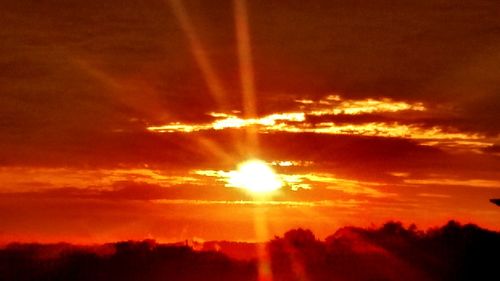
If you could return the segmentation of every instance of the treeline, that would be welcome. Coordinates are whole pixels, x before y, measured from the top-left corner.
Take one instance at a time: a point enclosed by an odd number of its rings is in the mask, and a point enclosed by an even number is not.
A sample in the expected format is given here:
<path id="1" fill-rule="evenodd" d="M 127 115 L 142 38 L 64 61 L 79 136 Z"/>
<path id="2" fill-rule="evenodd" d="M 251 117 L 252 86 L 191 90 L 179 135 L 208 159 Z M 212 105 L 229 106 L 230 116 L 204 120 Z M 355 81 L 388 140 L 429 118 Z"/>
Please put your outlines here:
<path id="1" fill-rule="evenodd" d="M 311 231 L 302 229 L 291 230 L 267 243 L 271 273 L 274 281 L 308 280 L 405 280 L 497 280 L 500 270 L 500 233 L 483 229 L 471 224 L 464 225 L 451 221 L 443 227 L 420 231 L 415 226 L 405 227 L 400 223 L 390 222 L 377 229 L 344 227 L 322 241 L 318 240 Z M 10 244 L 0 250 L 0 279 L 5 281 L 58 280 L 86 281 L 115 280 L 131 281 L 154 280 L 229 280 L 233 281 L 258 280 L 258 261 L 254 259 L 235 259 L 216 251 L 198 251 L 186 246 L 158 244 L 151 240 L 137 242 L 133 241 L 115 243 L 94 247 L 82 247 L 65 244 L 44 245 L 38 244 Z"/>

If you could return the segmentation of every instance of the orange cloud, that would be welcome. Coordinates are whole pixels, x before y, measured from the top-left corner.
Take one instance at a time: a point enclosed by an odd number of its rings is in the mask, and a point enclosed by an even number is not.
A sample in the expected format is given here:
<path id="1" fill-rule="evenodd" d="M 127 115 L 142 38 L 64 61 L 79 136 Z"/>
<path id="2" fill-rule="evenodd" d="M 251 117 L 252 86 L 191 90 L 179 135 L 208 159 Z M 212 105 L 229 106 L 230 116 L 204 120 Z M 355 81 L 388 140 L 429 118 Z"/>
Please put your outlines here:
<path id="1" fill-rule="evenodd" d="M 282 182 L 293 191 L 313 189 L 313 186 L 317 188 L 324 188 L 341 192 L 352 195 L 364 195 L 372 197 L 383 197 L 392 196 L 395 194 L 385 193 L 373 188 L 374 187 L 384 185 L 376 182 L 368 182 L 351 179 L 344 179 L 336 177 L 333 174 L 323 173 L 292 174 L 280 173 L 278 175 Z M 233 171 L 212 170 L 197 170 L 193 172 L 198 175 L 215 178 L 229 187 L 233 187 L 230 179 Z"/>
<path id="2" fill-rule="evenodd" d="M 455 186 L 459 186 L 478 187 L 487 188 L 500 189 L 500 181 L 496 180 L 476 179 L 465 179 L 465 180 L 445 178 L 432 178 L 430 179 L 405 179 L 404 182 L 409 184 L 424 185 L 438 185 Z"/>
<path id="3" fill-rule="evenodd" d="M 274 113 L 257 118 L 244 118 L 233 114 L 214 112 L 208 114 L 215 120 L 208 123 L 195 123 L 191 124 L 178 122 L 172 122 L 165 125 L 147 127 L 148 131 L 160 133 L 169 133 L 180 132 L 187 133 L 211 130 L 240 129 L 250 127 L 255 127 L 261 133 L 285 132 L 294 133 L 307 133 L 345 135 L 355 135 L 412 139 L 421 140 L 423 144 L 432 146 L 436 145 L 446 147 L 459 147 L 467 149 L 485 148 L 493 143 L 480 134 L 463 132 L 439 126 L 424 126 L 417 122 L 403 123 L 396 121 L 370 121 L 359 123 L 339 123 L 328 121 L 317 122 L 312 118 L 321 116 L 325 117 L 339 115 L 391 114 L 399 112 L 411 112 L 416 113 L 428 111 L 426 107 L 421 102 L 411 103 L 386 99 L 343 100 L 339 95 L 331 95 L 317 101 L 309 100 L 295 100 L 300 105 L 298 111 Z"/>
<path id="4" fill-rule="evenodd" d="M 411 103 L 400 101 L 394 101 L 388 98 L 380 99 L 375 99 L 345 100 L 338 95 L 330 95 L 325 98 L 317 101 L 307 100 L 296 100 L 296 102 L 303 104 L 302 108 L 308 109 L 308 114 L 317 116 L 334 114 L 332 115 L 344 114 L 353 115 L 367 113 L 394 112 L 403 111 L 426 111 L 427 109 L 421 102 Z"/>

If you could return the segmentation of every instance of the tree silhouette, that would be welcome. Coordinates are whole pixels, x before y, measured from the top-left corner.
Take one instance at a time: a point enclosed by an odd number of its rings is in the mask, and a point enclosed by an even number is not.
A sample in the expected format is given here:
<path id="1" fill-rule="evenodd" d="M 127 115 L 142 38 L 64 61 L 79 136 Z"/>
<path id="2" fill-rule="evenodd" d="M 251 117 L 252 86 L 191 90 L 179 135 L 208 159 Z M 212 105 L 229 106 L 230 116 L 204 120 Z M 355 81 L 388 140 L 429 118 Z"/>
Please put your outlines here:
<path id="1" fill-rule="evenodd" d="M 343 227 L 323 241 L 318 240 L 310 230 L 294 229 L 285 233 L 283 237 L 276 237 L 267 244 L 270 258 L 273 280 L 280 281 L 306 280 L 313 281 L 340 280 L 406 280 L 493 280 L 497 273 L 500 249 L 500 233 L 483 229 L 473 224 L 462 225 L 454 220 L 441 227 L 420 231 L 413 225 L 407 228 L 398 222 L 389 222 L 378 228 Z M 161 245 L 152 240 L 120 242 L 93 247 L 74 246 L 67 244 L 10 244 L 0 250 L 0 281 L 57 281 L 61 280 L 84 281 L 118 280 L 131 281 L 141 280 L 206 281 L 225 280 L 244 281 L 257 280 L 257 261 L 250 253 L 247 259 L 233 259 L 218 251 L 197 251 L 187 246 Z M 228 247 L 232 242 L 226 241 L 221 243 Z"/>

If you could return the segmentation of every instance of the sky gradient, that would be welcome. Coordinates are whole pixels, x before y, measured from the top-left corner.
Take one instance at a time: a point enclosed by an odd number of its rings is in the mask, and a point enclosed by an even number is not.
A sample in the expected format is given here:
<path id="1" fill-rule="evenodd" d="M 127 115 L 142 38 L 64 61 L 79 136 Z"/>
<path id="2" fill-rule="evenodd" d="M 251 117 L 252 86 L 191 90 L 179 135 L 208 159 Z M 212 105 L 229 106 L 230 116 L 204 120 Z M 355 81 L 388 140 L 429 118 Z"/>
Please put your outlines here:
<path id="1" fill-rule="evenodd" d="M 500 230 L 500 210 L 488 200 L 500 197 L 500 24 L 498 0 L 358 1 L 200 1 L 190 0 L 32 1 L 0 1 L 0 148 L 0 242 L 23 241 L 94 243 L 128 239 L 156 238 L 160 241 L 181 241 L 185 239 L 219 239 L 252 241 L 271 237 L 298 226 L 311 228 L 320 238 L 345 225 L 369 226 L 393 219 L 425 227 L 439 225 L 450 219 L 475 223 L 492 230 Z M 278 173 L 285 186 L 265 201 L 255 201 L 251 194 L 228 183 L 228 175 L 242 160 L 263 159 Z M 266 237 L 260 237 L 256 219 L 266 217 Z"/>

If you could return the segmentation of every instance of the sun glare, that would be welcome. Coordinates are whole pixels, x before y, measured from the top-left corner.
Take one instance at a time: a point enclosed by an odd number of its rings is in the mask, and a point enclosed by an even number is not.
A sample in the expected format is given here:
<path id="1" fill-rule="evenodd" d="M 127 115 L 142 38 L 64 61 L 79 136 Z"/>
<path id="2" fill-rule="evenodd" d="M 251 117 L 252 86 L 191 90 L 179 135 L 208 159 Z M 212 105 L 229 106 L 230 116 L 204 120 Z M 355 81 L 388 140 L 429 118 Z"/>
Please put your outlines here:
<path id="1" fill-rule="evenodd" d="M 240 164 L 237 170 L 229 173 L 228 183 L 232 186 L 245 189 L 253 193 L 263 194 L 272 192 L 282 187 L 283 183 L 278 175 L 274 172 L 272 168 L 263 161 L 259 160 L 250 160 Z"/>

